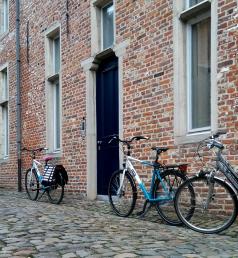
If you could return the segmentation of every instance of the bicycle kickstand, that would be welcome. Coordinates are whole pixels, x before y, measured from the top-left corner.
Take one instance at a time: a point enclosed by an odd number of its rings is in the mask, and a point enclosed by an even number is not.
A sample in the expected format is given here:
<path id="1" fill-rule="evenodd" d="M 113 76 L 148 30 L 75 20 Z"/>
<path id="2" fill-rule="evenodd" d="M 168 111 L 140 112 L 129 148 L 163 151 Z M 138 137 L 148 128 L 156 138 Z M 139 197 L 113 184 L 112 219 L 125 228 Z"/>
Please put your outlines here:
<path id="1" fill-rule="evenodd" d="M 146 200 L 143 206 L 143 210 L 137 213 L 137 214 L 140 218 L 144 218 L 147 213 L 153 205 L 152 203 L 147 200 Z M 149 204 L 147 207 L 148 202 Z"/>
<path id="2" fill-rule="evenodd" d="M 39 196 L 37 200 L 39 201 L 45 193 L 46 191 L 45 189 L 40 196 Z"/>

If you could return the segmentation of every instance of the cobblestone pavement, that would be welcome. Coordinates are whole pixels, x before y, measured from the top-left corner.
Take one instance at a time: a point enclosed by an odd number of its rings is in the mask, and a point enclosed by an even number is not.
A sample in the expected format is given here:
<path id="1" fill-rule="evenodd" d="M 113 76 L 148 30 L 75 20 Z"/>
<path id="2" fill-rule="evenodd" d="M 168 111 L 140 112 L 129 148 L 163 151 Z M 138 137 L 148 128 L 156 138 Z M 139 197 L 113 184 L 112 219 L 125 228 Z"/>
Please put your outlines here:
<path id="1" fill-rule="evenodd" d="M 67 258 L 76 257 L 112 257 L 116 258 L 137 257 L 155 257 L 159 258 L 168 257 L 174 258 L 185 257 L 189 258 L 198 257 L 238 257 L 238 246 L 237 242 L 238 230 L 238 225 L 234 225 L 228 230 L 218 235 L 205 235 L 197 233 L 183 227 L 174 227 L 163 224 L 156 214 L 151 210 L 144 220 L 135 217 L 125 218 L 121 218 L 113 214 L 108 203 L 104 201 L 88 201 L 78 198 L 70 198 L 67 192 L 62 204 L 58 205 L 50 204 L 46 198 L 36 202 L 28 200 L 25 192 L 21 193 L 0 189 L 0 258 L 7 257 L 15 258 L 28 257 L 54 258 L 59 257 Z"/>

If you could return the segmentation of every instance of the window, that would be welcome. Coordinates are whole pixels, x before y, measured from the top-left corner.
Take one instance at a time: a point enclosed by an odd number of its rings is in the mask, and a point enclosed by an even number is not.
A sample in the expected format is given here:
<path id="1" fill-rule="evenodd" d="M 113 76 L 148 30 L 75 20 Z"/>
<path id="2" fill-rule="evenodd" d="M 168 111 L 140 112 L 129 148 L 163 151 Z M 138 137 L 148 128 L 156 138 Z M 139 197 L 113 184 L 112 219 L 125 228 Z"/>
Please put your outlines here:
<path id="1" fill-rule="evenodd" d="M 93 56 L 98 54 L 101 53 L 105 53 L 114 47 L 115 41 L 115 8 L 114 1 L 110 0 L 91 0 L 91 29 L 92 27 L 91 36 L 91 47 L 92 51 L 91 55 Z"/>
<path id="2" fill-rule="evenodd" d="M 47 92 L 47 139 L 50 150 L 54 152 L 59 152 L 61 147 L 61 92 L 60 81 L 61 63 L 60 36 L 60 32 L 59 28 L 54 29 L 54 30 L 47 34 L 46 50 L 46 54 L 47 60 L 46 60 Z"/>
<path id="3" fill-rule="evenodd" d="M 53 42 L 52 41 L 53 49 L 53 59 L 54 73 L 57 74 L 59 73 L 60 69 L 60 40 L 59 36 L 57 36 L 52 40 Z"/>
<path id="4" fill-rule="evenodd" d="M 212 45 L 216 45 L 216 18 L 213 10 L 216 9 L 215 3 L 211 4 L 209 0 L 198 1 L 200 0 L 188 0 L 184 1 L 176 1 L 176 8 L 179 14 L 179 18 L 176 23 L 174 31 L 176 40 L 175 45 L 175 92 L 175 138 L 177 137 L 178 142 L 184 143 L 189 142 L 192 137 L 196 140 L 196 134 L 204 138 L 204 134 L 208 133 L 216 127 L 216 88 L 215 84 L 216 80 L 212 80 L 212 74 L 215 74 L 216 48 L 211 48 Z"/>
<path id="5" fill-rule="evenodd" d="M 8 22 L 9 24 L 8 19 L 9 21 L 8 12 L 8 8 L 9 10 L 8 4 L 8 0 L 0 0 L 0 34 L 2 34 L 6 32 L 7 30 L 8 32 Z"/>
<path id="6" fill-rule="evenodd" d="M 7 68 L 6 68 L 0 71 L 0 159 L 4 159 L 8 157 L 9 149 L 9 135 L 8 128 L 9 124 L 8 113 L 8 79 Z"/>
<path id="7" fill-rule="evenodd" d="M 52 85 L 53 87 L 53 122 L 54 140 L 54 150 L 59 150 L 60 148 L 60 90 L 59 81 L 54 81 L 56 82 Z"/>
<path id="8" fill-rule="evenodd" d="M 106 49 L 112 46 L 114 42 L 114 7 L 113 3 L 110 3 L 102 8 L 101 12 L 102 14 L 102 20 L 101 18 L 102 26 L 102 41 L 103 49 Z"/>
<path id="9" fill-rule="evenodd" d="M 209 17 L 188 25 L 188 44 L 189 46 L 187 50 L 188 63 L 187 72 L 189 77 L 188 82 L 188 113 L 189 111 L 188 120 L 188 126 L 189 132 L 196 130 L 202 131 L 210 129 L 211 123 L 211 101 L 210 103 L 211 95 L 211 80 L 210 76 L 211 66 L 210 50 L 211 48 L 210 37 L 211 33 L 210 28 L 211 23 L 210 21 L 210 17 Z"/>
<path id="10" fill-rule="evenodd" d="M 199 3 L 203 1 L 204 0 L 192 0 L 188 1 L 189 3 L 189 7 L 190 7 Z"/>

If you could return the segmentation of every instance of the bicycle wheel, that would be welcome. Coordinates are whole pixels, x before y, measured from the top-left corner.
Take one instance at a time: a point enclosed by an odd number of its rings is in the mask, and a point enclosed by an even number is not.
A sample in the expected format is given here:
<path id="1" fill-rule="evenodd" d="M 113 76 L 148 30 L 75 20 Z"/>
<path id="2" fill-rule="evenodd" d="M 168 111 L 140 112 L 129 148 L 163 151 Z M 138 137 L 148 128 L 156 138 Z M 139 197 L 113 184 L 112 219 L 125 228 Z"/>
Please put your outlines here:
<path id="1" fill-rule="evenodd" d="M 28 197 L 32 200 L 36 200 L 38 196 L 39 192 L 39 181 L 35 170 L 28 169 L 26 172 L 25 177 L 25 187 Z"/>
<path id="2" fill-rule="evenodd" d="M 51 184 L 51 185 L 47 187 L 46 192 L 48 196 L 49 201 L 54 204 L 58 204 L 62 201 L 64 194 L 64 184 L 65 186 L 64 180 L 61 174 L 59 174 L 59 179 L 58 177 L 59 182 L 58 183 L 55 179 Z"/>
<path id="3" fill-rule="evenodd" d="M 182 222 L 177 215 L 175 208 L 174 202 L 174 198 L 170 200 L 160 201 L 156 203 L 156 208 L 158 212 L 161 217 L 167 224 L 173 225 L 175 226 L 184 224 Z M 177 170 L 172 169 L 168 169 L 161 173 L 161 178 L 163 183 L 173 198 L 174 196 L 175 198 L 175 194 L 178 188 L 187 178 L 184 174 Z M 154 194 L 154 198 L 156 198 L 160 195 L 164 195 L 166 194 L 162 187 L 162 184 L 160 180 L 156 180 L 155 183 L 153 192 Z M 191 186 L 188 190 L 193 191 Z"/>
<path id="4" fill-rule="evenodd" d="M 208 179 L 210 178 L 206 176 L 200 177 L 197 176 L 190 179 L 180 186 L 176 194 L 175 201 L 175 206 L 179 217 L 187 227 L 201 233 L 217 233 L 222 231 L 228 228 L 235 221 L 237 214 L 237 198 L 234 192 L 230 186 L 225 182 L 221 179 L 217 178 Z M 186 217 L 187 211 L 193 207 L 193 216 L 188 219 Z M 194 192 L 194 196 L 191 196 L 188 191 L 188 187 L 192 184 Z"/>
<path id="5" fill-rule="evenodd" d="M 123 177 L 123 170 L 120 170 L 113 173 L 109 182 L 108 194 L 110 203 L 113 210 L 118 216 L 125 217 L 129 216 L 132 212 L 135 206 L 136 201 L 137 197 L 137 191 L 136 186 L 134 180 L 127 170 L 126 173 L 125 171 L 124 178 Z"/>

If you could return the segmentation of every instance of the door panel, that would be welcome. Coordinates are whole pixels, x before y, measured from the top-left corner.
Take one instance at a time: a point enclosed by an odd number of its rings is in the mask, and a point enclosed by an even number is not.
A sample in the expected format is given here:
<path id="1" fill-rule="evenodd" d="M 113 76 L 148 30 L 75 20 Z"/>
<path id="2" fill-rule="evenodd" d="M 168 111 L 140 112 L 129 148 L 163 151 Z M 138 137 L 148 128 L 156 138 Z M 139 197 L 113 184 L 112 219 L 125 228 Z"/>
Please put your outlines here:
<path id="1" fill-rule="evenodd" d="M 118 59 L 114 56 L 100 64 L 99 70 L 97 72 L 96 98 L 97 126 L 97 188 L 98 194 L 102 195 L 106 195 L 109 181 L 111 175 L 115 170 L 119 168 L 119 152 L 118 143 L 114 143 L 109 145 L 107 143 L 109 139 L 107 137 L 113 134 L 118 134 L 119 130 L 119 125 L 118 92 Z"/>

